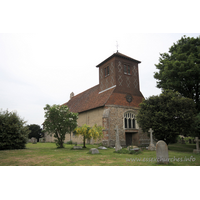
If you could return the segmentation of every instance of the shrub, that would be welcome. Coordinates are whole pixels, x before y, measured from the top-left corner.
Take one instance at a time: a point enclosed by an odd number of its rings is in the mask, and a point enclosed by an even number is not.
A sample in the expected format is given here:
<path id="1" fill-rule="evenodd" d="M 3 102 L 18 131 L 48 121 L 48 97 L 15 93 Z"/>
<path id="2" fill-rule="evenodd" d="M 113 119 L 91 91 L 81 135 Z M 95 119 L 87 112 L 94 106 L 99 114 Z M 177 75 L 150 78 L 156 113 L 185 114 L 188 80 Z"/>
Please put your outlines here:
<path id="1" fill-rule="evenodd" d="M 25 148 L 25 144 L 27 143 L 28 135 L 30 132 L 27 126 L 23 126 L 25 125 L 25 121 L 21 119 L 20 118 L 15 112 L 8 112 L 8 110 L 3 112 L 1 110 L 0 113 L 0 150 L 11 149 L 21 149 Z"/>
<path id="2" fill-rule="evenodd" d="M 65 143 L 67 144 L 73 144 L 72 140 L 71 140 L 67 142 Z"/>

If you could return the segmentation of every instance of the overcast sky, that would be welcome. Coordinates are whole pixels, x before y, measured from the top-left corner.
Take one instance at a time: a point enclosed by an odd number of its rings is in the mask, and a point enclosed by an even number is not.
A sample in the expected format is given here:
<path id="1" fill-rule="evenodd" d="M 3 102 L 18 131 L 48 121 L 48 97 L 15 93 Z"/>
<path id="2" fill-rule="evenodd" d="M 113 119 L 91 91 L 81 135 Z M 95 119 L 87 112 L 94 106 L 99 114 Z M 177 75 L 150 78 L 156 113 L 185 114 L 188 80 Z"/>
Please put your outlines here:
<path id="1" fill-rule="evenodd" d="M 175 10 L 179 5 L 175 4 L 172 8 L 165 4 L 165 10 L 152 8 L 149 11 L 150 5 L 147 1 L 129 6 L 131 1 L 123 1 L 123 6 L 121 1 L 107 1 L 109 0 L 98 3 L 93 1 L 73 1 L 73 3 L 62 3 L 59 1 L 55 4 L 51 1 L 46 4 L 45 1 L 40 1 L 39 7 L 37 1 L 33 4 L 27 4 L 22 1 L 10 4 L 8 3 L 1 7 L 0 18 L 4 17 L 5 20 L 1 20 L 0 39 L 0 108 L 4 110 L 15 111 L 30 124 L 42 124 L 44 120 L 44 108 L 46 104 L 62 104 L 68 101 L 71 92 L 77 94 L 86 90 L 98 84 L 99 82 L 97 65 L 105 59 L 116 52 L 116 40 L 120 46 L 118 48 L 119 52 L 140 61 L 139 67 L 140 89 L 144 96 L 147 97 L 160 94 L 160 90 L 156 88 L 156 81 L 153 77 L 159 58 L 159 53 L 167 52 L 172 45 L 184 35 L 191 37 L 198 37 L 200 34 L 191 22 L 189 18 L 184 15 L 184 10 L 191 7 L 195 10 L 190 15 L 196 19 L 197 13 L 196 7 L 185 5 L 179 15 L 175 15 Z M 23 2 L 23 8 L 19 7 Z"/>

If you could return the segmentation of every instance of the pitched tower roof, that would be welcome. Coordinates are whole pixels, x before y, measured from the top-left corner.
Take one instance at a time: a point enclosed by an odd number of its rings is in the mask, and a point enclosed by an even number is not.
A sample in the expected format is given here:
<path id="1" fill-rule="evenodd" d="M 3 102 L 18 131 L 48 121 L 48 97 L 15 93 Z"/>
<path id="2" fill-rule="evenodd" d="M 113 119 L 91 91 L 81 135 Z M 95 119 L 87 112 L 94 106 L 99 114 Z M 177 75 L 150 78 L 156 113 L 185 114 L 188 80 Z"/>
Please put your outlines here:
<path id="1" fill-rule="evenodd" d="M 141 61 L 136 60 L 132 58 L 120 53 L 118 51 L 106 59 L 96 66 L 97 67 L 101 66 L 103 64 L 112 58 L 115 57 L 123 58 L 129 60 L 134 61 L 138 63 L 141 63 Z"/>

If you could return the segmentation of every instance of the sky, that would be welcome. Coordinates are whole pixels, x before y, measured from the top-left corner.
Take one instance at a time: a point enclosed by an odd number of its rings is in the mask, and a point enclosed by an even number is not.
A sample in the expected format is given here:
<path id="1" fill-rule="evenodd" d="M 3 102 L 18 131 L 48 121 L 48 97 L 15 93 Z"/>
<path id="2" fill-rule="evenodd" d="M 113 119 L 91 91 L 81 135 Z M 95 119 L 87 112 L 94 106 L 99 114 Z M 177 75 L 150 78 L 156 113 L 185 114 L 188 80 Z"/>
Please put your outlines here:
<path id="1" fill-rule="evenodd" d="M 141 3 L 136 3 L 131 6 L 127 6 L 132 1 L 124 1 L 123 5 L 118 1 L 103 1 L 94 3 L 94 1 L 78 1 L 68 2 L 58 1 L 56 4 L 52 1 L 48 1 L 48 5 L 43 1 L 33 3 L 28 3 L 24 0 L 19 3 L 13 2 L 12 4 L 4 3 L 0 13 L 5 18 L 1 21 L 0 36 L 0 109 L 5 110 L 14 111 L 29 124 L 36 124 L 41 125 L 44 120 L 44 108 L 46 104 L 62 104 L 68 102 L 71 91 L 76 95 L 98 84 L 99 83 L 98 70 L 97 65 L 117 51 L 116 43 L 118 47 L 119 52 L 140 61 L 139 68 L 139 73 L 140 89 L 145 97 L 161 94 L 161 90 L 156 87 L 156 81 L 153 76 L 157 70 L 155 66 L 159 61 L 159 53 L 168 52 L 169 48 L 184 35 L 191 37 L 198 37 L 200 32 L 184 14 L 184 9 L 177 15 L 177 18 L 170 18 L 171 14 L 174 17 L 176 5 L 172 8 L 165 4 L 165 10 L 155 9 L 148 10 L 151 5 L 146 0 L 144 5 Z M 192 12 L 191 17 L 196 17 L 196 12 Z M 163 6 L 159 2 L 158 6 Z M 23 4 L 23 9 L 19 6 Z M 170 8 L 170 17 L 168 8 Z M 176 25 L 179 20 L 179 26 Z M 146 13 L 145 17 L 141 16 Z M 195 11 L 196 7 L 192 7 Z"/>

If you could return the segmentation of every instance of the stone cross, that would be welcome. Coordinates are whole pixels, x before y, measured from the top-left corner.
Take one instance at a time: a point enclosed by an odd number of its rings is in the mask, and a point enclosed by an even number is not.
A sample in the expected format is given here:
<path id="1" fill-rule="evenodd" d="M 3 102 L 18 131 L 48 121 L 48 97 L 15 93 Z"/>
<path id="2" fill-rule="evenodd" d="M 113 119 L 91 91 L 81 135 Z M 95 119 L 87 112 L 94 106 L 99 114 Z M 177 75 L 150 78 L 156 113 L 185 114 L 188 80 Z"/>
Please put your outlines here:
<path id="1" fill-rule="evenodd" d="M 156 151 L 157 161 L 158 163 L 162 163 L 167 164 L 169 162 L 168 151 L 168 147 L 166 143 L 163 141 L 161 140 L 157 142 L 156 145 Z"/>
<path id="2" fill-rule="evenodd" d="M 199 145 L 199 141 L 200 141 L 197 136 L 196 138 L 195 136 L 196 147 L 197 148 L 193 150 L 193 153 L 200 153 Z"/>
<path id="3" fill-rule="evenodd" d="M 156 148 L 154 144 L 153 143 L 153 139 L 152 135 L 153 131 L 151 127 L 148 132 L 150 132 L 150 143 L 148 149 L 149 150 L 153 151 L 157 149 Z"/>
<path id="4" fill-rule="evenodd" d="M 153 131 L 151 127 L 149 130 L 150 134 L 150 144 L 153 144 L 153 140 L 152 135 Z"/>
<path id="5" fill-rule="evenodd" d="M 116 138 L 115 147 L 115 151 L 117 151 L 121 149 L 119 137 L 119 133 L 118 126 L 117 124 L 115 129 L 116 133 Z"/>

